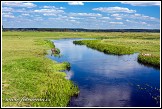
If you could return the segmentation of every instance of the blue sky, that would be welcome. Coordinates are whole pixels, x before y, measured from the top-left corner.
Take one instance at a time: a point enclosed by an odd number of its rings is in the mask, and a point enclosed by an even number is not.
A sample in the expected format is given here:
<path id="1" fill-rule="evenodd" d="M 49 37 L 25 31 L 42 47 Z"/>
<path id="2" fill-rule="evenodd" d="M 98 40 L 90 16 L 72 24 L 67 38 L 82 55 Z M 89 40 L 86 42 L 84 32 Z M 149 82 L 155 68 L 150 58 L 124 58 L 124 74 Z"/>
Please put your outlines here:
<path id="1" fill-rule="evenodd" d="M 28 1 L 30 2 L 2 2 L 2 23 L 4 28 L 74 28 L 97 29 L 160 29 L 160 2 L 155 1 L 149 2 L 150 1 L 144 2 L 146 1 L 140 2 L 105 2 L 107 1 L 101 2 L 83 2 L 79 1 L 65 2 L 32 2 Z"/>

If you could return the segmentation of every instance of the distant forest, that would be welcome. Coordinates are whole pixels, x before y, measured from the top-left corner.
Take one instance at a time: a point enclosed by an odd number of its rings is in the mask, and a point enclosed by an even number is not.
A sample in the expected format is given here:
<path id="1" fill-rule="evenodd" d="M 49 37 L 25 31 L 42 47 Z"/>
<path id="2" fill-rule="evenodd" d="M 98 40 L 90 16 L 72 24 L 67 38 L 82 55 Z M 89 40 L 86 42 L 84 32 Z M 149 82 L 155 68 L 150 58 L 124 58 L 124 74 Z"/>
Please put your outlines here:
<path id="1" fill-rule="evenodd" d="M 160 29 L 90 29 L 76 28 L 4 28 L 1 30 L 6 31 L 42 31 L 57 32 L 160 32 Z"/>

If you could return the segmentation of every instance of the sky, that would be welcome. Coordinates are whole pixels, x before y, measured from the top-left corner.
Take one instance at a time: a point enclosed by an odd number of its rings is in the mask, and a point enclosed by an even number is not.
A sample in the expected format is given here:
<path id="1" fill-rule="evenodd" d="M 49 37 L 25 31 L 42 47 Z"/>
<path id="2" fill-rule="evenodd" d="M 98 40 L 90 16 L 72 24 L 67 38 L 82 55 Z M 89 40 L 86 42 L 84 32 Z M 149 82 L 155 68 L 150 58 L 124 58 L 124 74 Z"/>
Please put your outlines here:
<path id="1" fill-rule="evenodd" d="M 95 2 L 78 1 L 60 2 L 51 2 L 53 1 L 47 2 L 34 2 L 30 1 L 24 2 L 11 2 L 3 1 L 2 4 L 1 8 L 2 10 L 1 14 L 2 20 L 2 24 L 4 28 L 73 28 L 96 29 L 160 29 L 160 12 L 161 2 L 157 1 L 129 2 L 124 1 L 120 2 L 108 2 L 104 1 L 100 2 L 99 1 Z"/>

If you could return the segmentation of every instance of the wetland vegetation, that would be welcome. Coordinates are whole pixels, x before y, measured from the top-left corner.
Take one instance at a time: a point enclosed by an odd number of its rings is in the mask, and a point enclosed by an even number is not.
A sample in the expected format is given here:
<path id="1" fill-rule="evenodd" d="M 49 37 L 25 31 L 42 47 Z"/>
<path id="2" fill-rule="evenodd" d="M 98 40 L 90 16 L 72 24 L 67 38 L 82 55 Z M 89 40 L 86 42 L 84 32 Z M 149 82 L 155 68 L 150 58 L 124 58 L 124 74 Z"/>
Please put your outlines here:
<path id="1" fill-rule="evenodd" d="M 99 40 L 85 40 L 75 41 L 72 43 L 80 45 L 85 45 L 88 47 L 99 50 L 100 51 L 109 54 L 122 55 L 127 54 L 131 54 L 136 52 L 140 53 L 138 59 L 139 62 L 157 67 L 160 67 L 160 37 L 159 35 L 154 33 L 155 34 L 143 34 L 145 33 L 141 34 L 139 33 L 130 35 L 126 34 L 124 37 L 122 32 L 121 36 L 113 37 L 105 37 L 105 39 Z"/>
<path id="2" fill-rule="evenodd" d="M 80 41 L 74 42 L 77 43 L 87 45 L 87 46 L 98 50 L 103 52 L 121 55 L 126 54 L 131 54 L 135 52 L 139 52 L 140 54 L 138 58 L 140 62 L 153 65 L 154 66 L 160 66 L 160 33 L 147 33 L 143 32 L 141 33 L 131 32 L 133 33 L 127 32 L 123 33 L 119 32 L 18 32 L 15 31 L 11 32 L 3 32 L 2 35 L 2 90 L 3 88 L 2 95 L 2 106 L 17 106 L 15 107 L 23 106 L 40 106 L 44 107 L 44 106 L 48 107 L 59 106 L 57 107 L 63 106 L 67 106 L 71 96 L 75 95 L 75 94 L 79 93 L 79 89 L 72 81 L 65 79 L 66 74 L 62 71 L 70 67 L 69 63 L 65 62 L 61 63 L 47 59 L 45 56 L 48 50 L 56 47 L 49 40 L 53 39 L 70 38 L 97 38 L 97 40 Z M 51 101 L 45 102 L 20 102 L 22 103 L 14 102 L 9 102 L 8 99 L 20 99 L 24 97 L 33 98 L 49 99 Z"/>

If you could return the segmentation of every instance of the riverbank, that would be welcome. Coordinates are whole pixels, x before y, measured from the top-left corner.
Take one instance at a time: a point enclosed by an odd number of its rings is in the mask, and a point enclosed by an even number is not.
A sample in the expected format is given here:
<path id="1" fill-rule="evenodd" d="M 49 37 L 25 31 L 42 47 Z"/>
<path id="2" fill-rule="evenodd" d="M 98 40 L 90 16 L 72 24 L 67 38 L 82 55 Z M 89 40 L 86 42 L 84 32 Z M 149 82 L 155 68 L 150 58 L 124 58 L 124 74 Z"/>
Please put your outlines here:
<path id="1" fill-rule="evenodd" d="M 70 100 L 69 107 L 80 107 L 84 106 L 89 107 L 97 107 L 95 106 L 104 107 L 110 107 L 114 106 L 121 107 L 130 106 L 128 107 L 139 106 L 147 106 L 145 107 L 154 106 L 159 106 L 159 98 L 160 92 L 159 94 L 160 84 L 160 70 L 150 67 L 145 66 L 137 62 L 137 58 L 140 53 L 136 53 L 129 55 L 112 55 L 103 53 L 85 46 L 85 45 L 82 46 L 73 44 L 73 41 L 81 39 L 62 39 L 58 40 L 54 40 L 55 46 L 59 48 L 62 52 L 62 56 L 58 58 L 59 57 L 54 57 L 49 54 L 46 56 L 49 58 L 56 61 L 61 62 L 67 61 L 71 63 L 71 69 L 67 73 L 69 78 L 73 81 L 78 85 L 80 92 L 78 97 L 74 97 Z M 125 102 L 121 102 L 121 98 L 125 100 Z M 115 97 L 115 100 L 110 98 Z M 123 94 L 124 91 L 124 96 Z M 134 97 L 131 96 L 136 96 Z"/>
<path id="2" fill-rule="evenodd" d="M 54 47 L 51 42 L 48 41 L 44 38 L 39 37 L 39 38 L 28 36 L 23 35 L 23 33 L 19 34 L 14 34 L 3 33 L 2 39 L 3 37 L 2 52 L 2 87 L 3 91 L 2 92 L 2 106 L 5 107 L 40 107 L 66 107 L 71 97 L 72 96 L 78 93 L 78 87 L 74 85 L 72 81 L 65 79 L 66 73 L 62 72 L 59 71 L 63 70 L 67 69 L 68 65 L 65 63 L 58 63 L 46 58 L 45 56 L 47 52 L 45 52 L 49 49 Z"/>
<path id="3" fill-rule="evenodd" d="M 81 45 L 86 45 L 86 46 L 97 50 L 108 54 L 125 55 L 123 54 L 133 54 L 134 53 L 133 49 L 132 49 L 129 47 L 118 45 L 112 45 L 108 43 L 101 43 L 101 40 L 82 40 L 80 41 L 73 41 L 74 44 Z"/>
<path id="4" fill-rule="evenodd" d="M 135 52 L 139 52 L 140 53 L 138 57 L 138 62 L 142 63 L 143 64 L 152 66 L 160 68 L 160 47 L 156 41 L 156 40 L 135 39 L 126 39 L 122 38 L 124 39 L 112 39 L 94 40 L 87 40 L 73 41 L 74 44 L 82 45 L 86 45 L 86 46 L 97 50 L 108 54 L 122 55 L 127 54 L 131 54 Z"/>

